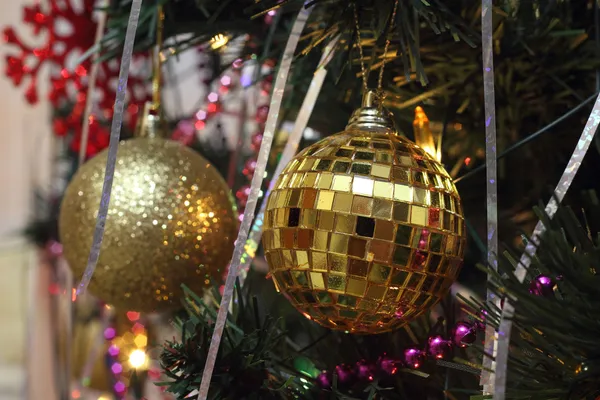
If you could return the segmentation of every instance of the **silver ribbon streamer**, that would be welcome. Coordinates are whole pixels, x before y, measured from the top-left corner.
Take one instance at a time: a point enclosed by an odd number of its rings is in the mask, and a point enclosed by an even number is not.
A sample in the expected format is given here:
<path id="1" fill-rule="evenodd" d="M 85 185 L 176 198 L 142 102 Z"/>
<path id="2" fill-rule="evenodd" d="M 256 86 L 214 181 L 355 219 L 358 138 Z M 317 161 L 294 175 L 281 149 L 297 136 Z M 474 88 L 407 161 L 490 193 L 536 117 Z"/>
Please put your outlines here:
<path id="1" fill-rule="evenodd" d="M 267 203 L 267 199 L 282 171 L 295 155 L 300 141 L 307 126 L 323 84 L 325 78 L 327 74 L 326 67 L 333 57 L 334 53 L 334 49 L 340 37 L 336 36 L 326 47 L 320 61 L 319 66 L 314 75 L 304 99 L 295 122 L 293 130 L 289 137 L 272 177 L 271 182 L 260 208 L 259 212 L 256 217 L 245 246 L 245 251 L 242 258 L 239 275 L 240 284 L 243 284 L 255 255 L 261 240 L 263 229 L 264 215 Z"/>
<path id="2" fill-rule="evenodd" d="M 589 148 L 600 122 L 600 96 L 599 94 L 575 149 L 554 191 L 554 195 L 547 204 L 545 211 L 550 219 L 554 216 L 560 203 L 568 190 Z M 512 322 L 515 310 L 508 297 L 504 304 L 498 332 L 494 400 L 504 400 L 506 393 L 507 366 Z M 525 278 L 532 259 L 535 255 L 541 236 L 546 229 L 540 220 L 536 226 L 514 273 L 521 284 Z"/>
<path id="3" fill-rule="evenodd" d="M 120 70 L 111 129 L 109 147 L 102 193 L 92 244 L 86 268 L 77 289 L 77 295 L 84 293 L 93 275 L 99 258 L 100 250 L 103 238 L 110 199 L 121 130 L 127 85 L 131 60 L 142 0 L 133 0 L 131 7 L 125 38 L 122 58 L 121 59 Z"/>
<path id="4" fill-rule="evenodd" d="M 312 8 L 302 8 L 293 26 L 284 51 L 276 79 L 262 141 L 257 160 L 255 171 L 252 179 L 250 192 L 235 246 L 217 316 L 197 399 L 206 400 L 208 395 L 211 380 L 229 308 L 233 295 L 235 282 L 238 274 L 245 246 L 255 211 L 271 146 L 276 128 L 285 87 L 292 60 L 302 32 Z"/>
<path id="5" fill-rule="evenodd" d="M 492 0 L 482 0 L 482 43 L 485 119 L 486 135 L 486 185 L 487 219 L 487 262 L 492 268 L 497 269 L 497 254 L 498 250 L 497 231 L 498 224 L 497 209 L 497 164 L 495 99 L 494 80 L 493 45 Z M 493 359 L 489 356 L 484 355 L 483 366 L 480 383 L 483 387 L 484 394 L 494 393 L 494 376 L 489 370 L 493 369 Z M 494 353 L 495 337 L 495 330 L 492 325 L 486 324 L 484 348 L 486 353 L 490 355 Z M 487 302 L 495 302 L 494 294 L 488 289 L 487 296 Z"/>

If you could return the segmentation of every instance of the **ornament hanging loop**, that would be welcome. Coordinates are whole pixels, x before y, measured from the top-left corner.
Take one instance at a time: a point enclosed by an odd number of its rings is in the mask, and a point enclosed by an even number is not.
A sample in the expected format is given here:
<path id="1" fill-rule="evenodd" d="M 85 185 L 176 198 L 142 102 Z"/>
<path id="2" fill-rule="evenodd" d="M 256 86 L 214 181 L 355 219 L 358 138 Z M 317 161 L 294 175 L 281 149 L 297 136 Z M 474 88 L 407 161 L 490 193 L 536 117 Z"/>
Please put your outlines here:
<path id="1" fill-rule="evenodd" d="M 152 110 L 159 111 L 161 104 L 161 69 L 162 63 L 161 56 L 161 52 L 163 45 L 163 41 L 164 19 L 165 19 L 163 7 L 162 5 L 157 5 L 157 17 L 156 40 L 156 45 L 152 56 L 153 68 L 152 91 Z"/>
<path id="2" fill-rule="evenodd" d="M 384 133 L 392 135 L 398 135 L 398 131 L 395 125 L 391 112 L 383 107 L 383 99 L 379 91 L 371 90 L 367 90 L 363 95 L 362 105 L 352 115 L 346 128 L 348 130 L 366 131 Z"/>
<path id="3" fill-rule="evenodd" d="M 379 72 L 377 88 L 376 92 L 370 92 L 368 88 L 368 80 L 370 68 L 368 72 L 365 66 L 365 60 L 363 48 L 361 40 L 361 33 L 356 2 L 353 7 L 354 17 L 358 40 L 357 41 L 357 46 L 359 51 L 361 71 L 363 84 L 363 90 L 364 94 L 362 107 L 367 107 L 364 102 L 369 98 L 372 102 L 377 96 L 377 107 L 382 110 L 385 93 L 383 89 L 383 77 L 386 61 L 386 56 L 388 52 L 391 41 L 390 38 L 398 8 L 399 0 L 395 0 L 388 32 L 386 36 L 386 40 L 382 57 L 382 63 Z M 367 106 L 372 107 L 373 105 Z"/>
<path id="4" fill-rule="evenodd" d="M 382 100 L 381 93 L 379 93 L 379 91 L 368 90 L 364 93 L 362 101 L 362 107 L 365 108 L 375 108 L 375 107 L 379 108 L 381 104 Z"/>
<path id="5" fill-rule="evenodd" d="M 134 137 L 157 138 L 164 138 L 167 131 L 165 121 L 162 114 L 161 99 L 161 90 L 162 86 L 161 75 L 162 59 L 161 50 L 163 46 L 164 14 L 163 6 L 158 4 L 157 9 L 156 45 L 152 52 L 152 101 L 145 104 L 137 123 Z"/>
<path id="6" fill-rule="evenodd" d="M 380 96 L 382 97 L 382 104 L 383 102 L 383 90 L 382 86 L 383 82 L 383 75 L 386 63 L 386 58 L 389 48 L 391 41 L 392 30 L 394 26 L 394 22 L 396 18 L 397 11 L 399 2 L 399 0 L 395 0 L 391 18 L 390 20 L 390 24 L 388 32 L 386 36 L 386 40 L 382 57 L 382 63 L 381 67 L 379 71 L 378 84 L 377 88 L 379 92 L 381 92 Z"/>
<path id="7" fill-rule="evenodd" d="M 363 84 L 363 92 L 366 93 L 368 92 L 368 73 L 365 66 L 365 59 L 362 45 L 361 40 L 361 33 L 356 3 L 354 3 L 353 8 L 355 24 L 357 39 L 357 45 L 359 52 L 359 59 L 361 68 L 361 72 Z"/>
<path id="8" fill-rule="evenodd" d="M 167 129 L 166 124 L 160 109 L 155 108 L 156 104 L 152 102 L 146 102 L 142 111 L 138 119 L 135 132 L 133 137 L 140 138 L 166 138 Z"/>

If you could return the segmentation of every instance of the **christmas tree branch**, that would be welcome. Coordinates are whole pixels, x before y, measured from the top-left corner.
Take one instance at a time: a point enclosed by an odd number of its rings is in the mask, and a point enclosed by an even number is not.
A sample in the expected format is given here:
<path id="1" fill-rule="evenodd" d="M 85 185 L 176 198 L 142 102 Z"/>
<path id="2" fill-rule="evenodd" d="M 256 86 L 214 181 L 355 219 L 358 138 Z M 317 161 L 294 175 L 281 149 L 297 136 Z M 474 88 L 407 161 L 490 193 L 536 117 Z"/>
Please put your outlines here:
<path id="1" fill-rule="evenodd" d="M 498 264 L 501 275 L 496 275 L 492 288 L 498 296 L 506 296 L 516 301 L 516 313 L 513 319 L 513 332 L 509 362 L 509 391 L 511 398 L 544 399 L 566 398 L 573 399 L 592 399 L 600 395 L 600 353 L 597 349 L 597 338 L 600 334 L 598 287 L 600 279 L 595 268 L 600 252 L 598 238 L 589 234 L 591 228 L 582 225 L 570 208 L 560 208 L 552 221 L 538 208 L 537 213 L 548 229 L 532 262 L 526 284 L 521 284 L 513 274 L 518 258 L 506 252 Z M 490 322 L 498 326 L 501 312 L 496 308 L 487 307 Z"/>

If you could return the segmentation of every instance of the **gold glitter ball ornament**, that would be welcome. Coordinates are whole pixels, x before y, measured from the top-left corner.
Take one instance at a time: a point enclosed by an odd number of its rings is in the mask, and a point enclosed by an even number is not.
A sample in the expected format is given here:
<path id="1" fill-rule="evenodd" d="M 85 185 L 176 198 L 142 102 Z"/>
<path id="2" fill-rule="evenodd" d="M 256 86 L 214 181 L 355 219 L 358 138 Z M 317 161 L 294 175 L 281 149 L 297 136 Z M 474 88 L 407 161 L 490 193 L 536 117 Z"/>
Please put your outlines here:
<path id="1" fill-rule="evenodd" d="M 355 333 L 374 334 L 391 330 L 406 324 L 436 304 L 446 294 L 459 273 L 465 248 L 466 234 L 460 198 L 456 188 L 443 166 L 420 148 L 397 133 L 386 110 L 374 106 L 374 93 L 367 93 L 362 107 L 356 111 L 343 132 L 326 138 L 302 151 L 284 169 L 267 201 L 263 243 L 272 278 L 276 286 L 302 314 L 326 327 Z"/>
<path id="2" fill-rule="evenodd" d="M 158 138 L 137 138 L 120 143 L 105 232 L 97 267 L 89 286 L 90 292 L 102 300 L 120 309 L 148 312 L 169 310 L 180 307 L 181 285 L 185 284 L 195 291 L 199 291 L 214 279 L 220 280 L 232 252 L 237 230 L 237 217 L 228 186 L 215 168 L 203 157 L 177 142 Z M 59 226 L 65 257 L 73 270 L 76 280 L 82 277 L 88 259 L 102 191 L 107 154 L 105 150 L 83 165 L 77 172 L 67 189 L 61 207 Z"/>

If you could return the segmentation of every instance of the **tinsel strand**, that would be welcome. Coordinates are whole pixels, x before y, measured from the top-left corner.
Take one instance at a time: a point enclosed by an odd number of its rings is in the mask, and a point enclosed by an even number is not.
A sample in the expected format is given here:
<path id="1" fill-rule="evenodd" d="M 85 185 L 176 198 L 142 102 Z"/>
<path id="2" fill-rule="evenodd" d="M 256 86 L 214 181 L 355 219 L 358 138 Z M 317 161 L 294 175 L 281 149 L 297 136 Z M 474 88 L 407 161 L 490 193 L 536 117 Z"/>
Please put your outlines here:
<path id="1" fill-rule="evenodd" d="M 77 295 L 84 293 L 94 273 L 99 258 L 101 245 L 103 238 L 110 199 L 122 124 L 125 100 L 130 67 L 142 0 L 133 0 L 131 6 L 120 67 L 119 77 L 113 115 L 105 174 L 100 204 L 92 243 L 87 265 L 82 279 L 77 288 Z"/>
<path id="2" fill-rule="evenodd" d="M 302 8 L 293 26 L 283 54 L 276 79 L 266 124 L 254 174 L 252 180 L 250 193 L 236 242 L 215 324 L 198 394 L 198 400 L 207 400 L 212 376 L 229 308 L 233 295 L 235 282 L 237 278 L 242 257 L 255 211 L 277 123 L 286 83 L 295 51 L 297 47 L 300 37 L 312 8 Z"/>

